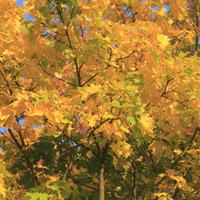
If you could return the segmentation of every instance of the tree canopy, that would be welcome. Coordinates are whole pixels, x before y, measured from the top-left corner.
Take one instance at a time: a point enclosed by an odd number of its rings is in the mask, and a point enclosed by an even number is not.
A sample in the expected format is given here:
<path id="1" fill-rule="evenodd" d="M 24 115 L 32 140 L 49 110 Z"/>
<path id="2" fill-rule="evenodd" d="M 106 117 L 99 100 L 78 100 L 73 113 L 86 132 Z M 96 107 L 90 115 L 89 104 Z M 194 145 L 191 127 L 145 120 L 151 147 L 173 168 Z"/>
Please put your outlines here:
<path id="1" fill-rule="evenodd" d="M 200 49 L 200 0 L 142 0 L 26 0 L 23 8 L 16 5 L 16 0 L 1 0 L 0 5 L 0 143 L 0 199 L 41 200 L 119 200 L 189 200 L 200 199 L 200 136 Z M 28 13 L 29 19 L 25 17 Z"/>

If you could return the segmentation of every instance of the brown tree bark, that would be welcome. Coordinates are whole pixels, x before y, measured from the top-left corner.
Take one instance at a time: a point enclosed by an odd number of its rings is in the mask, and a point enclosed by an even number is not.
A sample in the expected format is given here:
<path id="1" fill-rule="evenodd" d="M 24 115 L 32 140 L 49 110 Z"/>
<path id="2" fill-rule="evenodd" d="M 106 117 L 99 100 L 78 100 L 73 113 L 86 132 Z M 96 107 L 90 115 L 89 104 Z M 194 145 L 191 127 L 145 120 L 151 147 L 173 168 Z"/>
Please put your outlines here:
<path id="1" fill-rule="evenodd" d="M 105 198 L 105 187 L 104 172 L 104 163 L 100 163 L 99 178 L 99 200 L 104 200 Z"/>

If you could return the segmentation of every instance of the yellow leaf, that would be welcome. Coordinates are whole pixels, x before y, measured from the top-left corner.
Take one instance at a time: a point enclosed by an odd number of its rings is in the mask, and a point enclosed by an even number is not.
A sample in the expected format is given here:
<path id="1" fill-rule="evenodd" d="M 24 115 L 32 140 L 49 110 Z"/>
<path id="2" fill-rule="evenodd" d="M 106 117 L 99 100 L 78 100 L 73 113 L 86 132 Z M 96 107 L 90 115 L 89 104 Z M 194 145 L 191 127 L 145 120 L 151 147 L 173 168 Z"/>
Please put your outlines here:
<path id="1" fill-rule="evenodd" d="M 101 89 L 101 85 L 97 85 L 91 84 L 90 86 L 86 88 L 86 91 L 91 94 L 93 94 L 100 91 Z"/>
<path id="2" fill-rule="evenodd" d="M 130 156 L 131 152 L 131 145 L 125 142 L 124 141 L 122 145 L 123 151 L 123 156 L 124 158 L 128 158 Z"/>
<path id="3" fill-rule="evenodd" d="M 50 178 L 49 182 L 54 182 L 58 180 L 58 177 L 56 176 L 49 176 L 49 180 Z"/>
<path id="4" fill-rule="evenodd" d="M 111 144 L 111 148 L 116 155 L 121 156 L 125 158 L 128 158 L 130 156 L 131 152 L 131 145 L 125 142 L 119 141 L 121 142 Z"/>
<path id="5" fill-rule="evenodd" d="M 60 123 L 62 123 L 67 124 L 65 123 L 70 122 L 66 119 L 66 115 L 65 117 L 64 113 L 61 112 L 57 110 L 58 111 L 53 112 L 53 114 L 55 122 Z"/>
<path id="6" fill-rule="evenodd" d="M 191 191 L 193 190 L 189 187 L 191 186 L 188 186 L 186 181 L 183 177 L 174 175 L 169 175 L 168 173 L 168 175 L 171 179 L 176 180 L 177 183 L 179 188 L 183 189 L 182 190 Z"/>
<path id="7" fill-rule="evenodd" d="M 158 200 L 173 200 L 168 193 L 164 192 L 159 192 L 154 194 L 157 198 L 158 196 Z"/>
<path id="8" fill-rule="evenodd" d="M 104 119 L 109 119 L 113 117 L 113 115 L 107 112 L 105 112 L 103 116 Z"/>
<path id="9" fill-rule="evenodd" d="M 175 149 L 174 152 L 178 155 L 179 155 L 183 152 L 181 150 L 177 149 Z"/>
<path id="10" fill-rule="evenodd" d="M 88 17 L 85 15 L 84 17 L 87 22 L 92 22 L 92 19 Z"/>
<path id="11" fill-rule="evenodd" d="M 178 15 L 178 19 L 181 21 L 185 19 L 185 16 L 184 15 L 179 13 Z"/>
<path id="12" fill-rule="evenodd" d="M 1 112 L 3 111 L 0 111 L 0 121 L 3 121 L 9 117 L 8 113 L 7 115 L 6 115 Z"/>
<path id="13" fill-rule="evenodd" d="M 4 183 L 3 176 L 4 175 L 0 174 L 0 194 L 2 194 L 4 198 L 6 195 L 6 190 L 4 186 Z"/>
<path id="14" fill-rule="evenodd" d="M 158 11 L 156 11 L 157 14 L 161 16 L 164 16 L 166 13 L 166 9 L 167 8 L 163 7 Z"/>
<path id="15" fill-rule="evenodd" d="M 89 120 L 89 125 L 90 127 L 94 127 L 96 124 L 98 119 L 98 115 L 92 115 Z"/>
<path id="16" fill-rule="evenodd" d="M 118 155 L 121 156 L 123 152 L 122 151 L 117 143 L 113 143 L 112 145 L 111 143 L 111 148 L 113 151 L 114 152 Z"/>
<path id="17" fill-rule="evenodd" d="M 169 21 L 169 24 L 173 24 L 174 23 L 172 19 L 169 19 L 168 23 Z"/>
<path id="18" fill-rule="evenodd" d="M 88 87 L 85 87 L 83 90 L 81 87 L 80 91 L 82 94 L 82 98 L 80 99 L 85 100 L 91 95 L 99 92 L 103 89 L 102 88 L 101 85 L 96 85 L 92 84 Z"/>
<path id="19" fill-rule="evenodd" d="M 151 134 L 153 133 L 154 124 L 153 119 L 148 115 L 150 114 L 144 113 L 140 116 L 140 120 L 139 122 L 141 126 L 143 131 Z"/>
<path id="20" fill-rule="evenodd" d="M 130 162 L 127 162 L 123 163 L 123 167 L 126 171 L 127 170 L 130 168 L 131 164 Z"/>
<path id="21" fill-rule="evenodd" d="M 129 129 L 122 125 L 121 128 L 121 130 L 125 133 L 129 133 L 130 132 Z"/>
<path id="22" fill-rule="evenodd" d="M 62 74 L 61 74 L 57 72 L 56 71 L 55 76 L 60 79 L 61 77 L 62 79 Z"/>
<path id="23" fill-rule="evenodd" d="M 93 156 L 92 152 L 91 151 L 87 151 L 86 155 L 87 155 L 88 158 L 92 158 Z"/>
<path id="24" fill-rule="evenodd" d="M 119 140 L 123 139 L 123 133 L 120 131 L 115 131 L 115 133 L 114 133 L 117 140 Z"/>
<path id="25" fill-rule="evenodd" d="M 157 39 L 159 43 L 161 48 L 164 49 L 169 45 L 169 39 L 167 35 L 162 34 L 158 34 L 157 37 Z"/>
<path id="26" fill-rule="evenodd" d="M 118 164 L 118 159 L 114 156 L 112 162 L 113 160 L 113 165 L 116 169 Z"/>

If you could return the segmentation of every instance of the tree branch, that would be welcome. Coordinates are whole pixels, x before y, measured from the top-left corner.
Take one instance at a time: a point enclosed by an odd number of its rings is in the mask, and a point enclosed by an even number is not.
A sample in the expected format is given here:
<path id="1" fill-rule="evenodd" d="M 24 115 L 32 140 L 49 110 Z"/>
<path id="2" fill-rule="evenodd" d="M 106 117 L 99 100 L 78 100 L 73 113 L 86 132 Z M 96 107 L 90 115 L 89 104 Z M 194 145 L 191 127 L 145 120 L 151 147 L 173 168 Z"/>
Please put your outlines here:
<path id="1" fill-rule="evenodd" d="M 8 80 L 6 78 L 1 70 L 0 69 L 0 74 L 1 74 L 3 79 L 5 82 L 9 92 L 10 97 L 13 93 L 12 89 L 10 88 L 10 84 Z"/>
<path id="2" fill-rule="evenodd" d="M 27 165 L 27 166 L 31 172 L 34 177 L 35 181 L 37 185 L 41 185 L 40 184 L 39 180 L 34 170 L 33 165 L 33 164 L 30 160 L 23 148 L 18 141 L 13 132 L 10 128 L 8 128 L 8 132 L 10 135 L 16 146 L 23 156 L 24 159 Z"/>
<path id="3" fill-rule="evenodd" d="M 185 155 L 190 148 L 191 148 L 193 141 L 195 138 L 197 134 L 200 130 L 200 128 L 198 127 L 197 127 L 194 132 L 192 137 L 188 143 L 188 144 L 184 150 L 178 157 L 174 162 L 171 167 L 172 170 Z"/>
<path id="4" fill-rule="evenodd" d="M 75 86 L 75 85 L 69 82 L 64 79 L 58 77 L 53 74 L 52 74 L 47 71 L 42 67 L 41 63 L 38 63 L 38 64 L 43 72 L 49 76 L 50 76 L 58 80 L 62 81 L 71 86 Z"/>

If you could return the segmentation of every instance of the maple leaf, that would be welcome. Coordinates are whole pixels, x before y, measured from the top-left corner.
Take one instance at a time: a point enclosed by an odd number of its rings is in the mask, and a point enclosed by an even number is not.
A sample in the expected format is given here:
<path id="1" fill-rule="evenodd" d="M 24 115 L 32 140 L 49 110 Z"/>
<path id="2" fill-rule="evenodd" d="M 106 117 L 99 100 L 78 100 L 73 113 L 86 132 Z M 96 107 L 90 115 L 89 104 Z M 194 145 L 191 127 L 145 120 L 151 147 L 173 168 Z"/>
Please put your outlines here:
<path id="1" fill-rule="evenodd" d="M 158 34 L 157 37 L 157 39 L 159 43 L 161 48 L 164 49 L 169 45 L 169 39 L 167 35 L 162 34 Z"/>
<path id="2" fill-rule="evenodd" d="M 141 126 L 143 131 L 149 133 L 149 134 L 153 134 L 154 125 L 154 121 L 153 120 L 149 115 L 148 113 L 143 113 L 140 117 L 140 118 L 139 122 Z"/>
<path id="3" fill-rule="evenodd" d="M 3 199 L 25 199 L 29 197 L 33 199 L 98 199 L 97 194 L 100 200 L 117 198 L 122 199 L 136 198 L 140 196 L 144 199 L 172 199 L 171 189 L 175 198 L 199 199 L 198 188 L 199 155 L 198 138 L 200 120 L 199 69 L 200 64 L 198 38 L 198 0 L 182 0 L 170 1 L 166 0 L 148 1 L 115 1 L 108 0 L 100 1 L 65 1 L 27 0 L 23 9 L 18 7 L 15 0 L 1 0 L 0 8 L 0 126 L 8 128 L 0 136 L 0 153 L 1 163 L 5 163 L 12 176 L 4 175 L 4 167 L 0 163 L 0 193 L 4 194 Z M 24 19 L 24 11 L 36 19 L 31 22 Z M 17 121 L 22 115 L 26 123 L 21 124 Z M 161 169 L 166 173 L 159 174 L 157 169 Z M 170 14 L 165 9 L 169 6 Z"/>
<path id="4" fill-rule="evenodd" d="M 99 115 L 92 115 L 89 119 L 88 123 L 89 121 L 89 126 L 92 127 L 94 127 L 95 126 L 97 122 L 99 117 L 97 116 Z"/>
<path id="5" fill-rule="evenodd" d="M 4 175 L 0 174 L 0 194 L 2 194 L 4 198 L 6 195 L 6 190 L 3 178 L 3 176 Z"/>
<path id="6" fill-rule="evenodd" d="M 86 87 L 82 88 L 84 89 L 81 88 L 80 90 L 82 94 L 81 100 L 82 99 L 83 100 L 87 99 L 90 95 L 101 92 L 102 90 L 102 89 L 101 85 L 99 85 L 91 84 L 90 86 Z"/>

